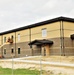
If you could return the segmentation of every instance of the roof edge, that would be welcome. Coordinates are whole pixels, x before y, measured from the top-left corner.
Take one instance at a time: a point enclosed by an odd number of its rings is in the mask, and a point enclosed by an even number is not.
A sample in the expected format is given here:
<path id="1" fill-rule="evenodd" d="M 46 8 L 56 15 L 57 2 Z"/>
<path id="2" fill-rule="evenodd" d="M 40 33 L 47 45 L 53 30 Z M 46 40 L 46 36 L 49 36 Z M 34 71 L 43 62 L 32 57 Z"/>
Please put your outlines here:
<path id="1" fill-rule="evenodd" d="M 39 26 L 46 24 L 53 23 L 58 21 L 62 21 L 73 22 L 74 24 L 74 18 L 65 17 L 61 16 L 62 17 L 59 17 L 48 20 L 36 23 L 22 27 L 10 30 L 6 31 L 0 33 L 0 35 L 6 34 L 18 31 L 26 29 L 28 29 Z"/>

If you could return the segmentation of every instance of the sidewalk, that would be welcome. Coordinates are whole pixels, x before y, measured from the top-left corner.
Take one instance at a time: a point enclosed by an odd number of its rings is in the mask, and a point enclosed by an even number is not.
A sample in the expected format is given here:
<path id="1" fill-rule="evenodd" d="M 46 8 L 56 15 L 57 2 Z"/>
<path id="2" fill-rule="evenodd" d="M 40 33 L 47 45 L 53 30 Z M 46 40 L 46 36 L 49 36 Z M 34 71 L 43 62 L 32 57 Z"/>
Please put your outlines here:
<path id="1" fill-rule="evenodd" d="M 15 60 L 15 59 L 12 61 L 18 62 L 16 61 L 21 62 L 25 62 L 38 64 L 47 64 L 52 65 L 63 66 L 70 67 L 74 67 L 74 64 L 71 64 L 59 62 L 49 62 L 43 61 L 39 61 L 27 60 Z"/>
<path id="2" fill-rule="evenodd" d="M 26 58 L 24 57 L 22 58 L 14 58 L 13 61 L 16 62 L 25 62 L 29 63 L 42 64 L 46 64 L 50 65 L 61 66 L 70 67 L 74 67 L 74 64 L 67 63 L 59 62 L 51 62 L 45 61 L 39 60 L 41 61 L 31 60 L 23 60 L 23 58 Z M 4 60 L 0 60 L 1 61 L 12 61 L 12 59 L 6 59 Z M 28 58 L 29 58 L 29 57 L 28 56 Z"/>

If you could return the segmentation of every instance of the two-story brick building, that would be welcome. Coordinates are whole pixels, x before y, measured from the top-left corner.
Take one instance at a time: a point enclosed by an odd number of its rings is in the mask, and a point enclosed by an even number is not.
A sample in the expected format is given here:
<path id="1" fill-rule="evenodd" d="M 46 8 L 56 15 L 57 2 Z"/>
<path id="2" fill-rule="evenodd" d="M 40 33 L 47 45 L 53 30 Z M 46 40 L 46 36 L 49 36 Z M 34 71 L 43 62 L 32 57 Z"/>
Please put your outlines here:
<path id="1" fill-rule="evenodd" d="M 15 57 L 19 57 L 28 56 L 41 55 L 39 54 L 48 56 L 51 55 L 74 55 L 74 18 L 60 17 L 52 19 L 45 21 L 29 25 L 19 28 L 7 31 L 0 33 L 0 55 L 6 57 L 11 57 L 12 52 Z"/>

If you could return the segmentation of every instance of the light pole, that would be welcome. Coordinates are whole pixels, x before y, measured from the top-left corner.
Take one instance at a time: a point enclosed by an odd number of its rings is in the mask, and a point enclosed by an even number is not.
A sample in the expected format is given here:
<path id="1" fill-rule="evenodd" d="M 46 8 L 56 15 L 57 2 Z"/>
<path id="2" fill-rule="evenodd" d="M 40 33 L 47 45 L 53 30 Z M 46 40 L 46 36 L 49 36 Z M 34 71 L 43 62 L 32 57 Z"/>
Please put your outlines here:
<path id="1" fill-rule="evenodd" d="M 11 54 L 12 58 L 12 75 L 13 75 L 13 53 Z"/>
<path id="2" fill-rule="evenodd" d="M 40 54 L 40 75 L 42 75 L 42 51 L 41 51 L 41 54 Z M 42 50 L 42 49 L 41 49 Z"/>

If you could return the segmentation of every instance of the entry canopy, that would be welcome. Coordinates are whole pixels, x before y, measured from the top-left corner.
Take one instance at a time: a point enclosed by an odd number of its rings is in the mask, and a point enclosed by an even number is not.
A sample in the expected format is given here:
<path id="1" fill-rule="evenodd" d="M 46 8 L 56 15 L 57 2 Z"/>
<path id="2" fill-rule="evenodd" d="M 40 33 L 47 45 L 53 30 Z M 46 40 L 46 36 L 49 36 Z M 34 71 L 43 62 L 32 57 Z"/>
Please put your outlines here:
<path id="1" fill-rule="evenodd" d="M 74 34 L 70 35 L 70 37 L 73 41 L 74 39 Z"/>
<path id="2" fill-rule="evenodd" d="M 49 44 L 49 45 L 53 44 L 53 41 L 48 40 L 44 39 L 42 40 L 35 40 L 29 43 L 29 45 L 40 45 Z"/>

